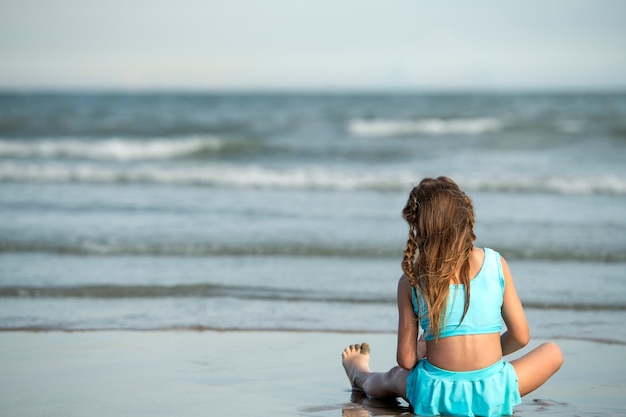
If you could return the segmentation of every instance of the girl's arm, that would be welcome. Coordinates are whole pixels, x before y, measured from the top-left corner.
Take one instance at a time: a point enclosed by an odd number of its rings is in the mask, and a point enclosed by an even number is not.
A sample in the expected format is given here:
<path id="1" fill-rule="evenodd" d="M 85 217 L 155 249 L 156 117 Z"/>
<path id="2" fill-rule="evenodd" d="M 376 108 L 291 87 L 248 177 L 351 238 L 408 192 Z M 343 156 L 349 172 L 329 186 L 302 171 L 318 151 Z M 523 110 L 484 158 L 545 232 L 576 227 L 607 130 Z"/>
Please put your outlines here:
<path id="1" fill-rule="evenodd" d="M 403 274 L 398 283 L 397 300 L 399 316 L 398 329 L 397 360 L 398 365 L 403 368 L 409 370 L 414 368 L 418 361 L 418 329 L 417 318 L 413 309 L 411 287 L 408 277 Z"/>
<path id="2" fill-rule="evenodd" d="M 516 351 L 527 345 L 530 339 L 530 333 L 529 328 L 522 305 L 515 288 L 509 267 L 504 258 L 501 257 L 505 284 L 504 296 L 502 310 L 502 316 L 507 328 L 507 329 L 501 336 L 502 355 L 507 355 Z"/>

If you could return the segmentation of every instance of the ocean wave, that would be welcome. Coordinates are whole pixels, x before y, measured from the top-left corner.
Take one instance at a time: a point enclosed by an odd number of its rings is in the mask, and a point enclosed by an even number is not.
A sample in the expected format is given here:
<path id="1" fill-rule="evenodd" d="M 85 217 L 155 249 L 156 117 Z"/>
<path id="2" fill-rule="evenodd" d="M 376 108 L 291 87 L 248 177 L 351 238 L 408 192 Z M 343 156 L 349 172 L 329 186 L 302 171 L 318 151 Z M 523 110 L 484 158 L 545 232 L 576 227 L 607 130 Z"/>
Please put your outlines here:
<path id="1" fill-rule="evenodd" d="M 327 257 L 401 259 L 403 248 L 399 246 L 395 247 L 387 244 L 364 246 L 350 245 L 340 242 L 334 244 L 330 242 L 320 243 L 284 242 L 239 244 L 188 242 L 165 243 L 151 242 L 146 243 L 130 242 L 112 242 L 91 240 L 77 243 L 49 242 L 24 242 L 0 241 L 0 253 L 49 253 L 82 256 L 177 256 L 194 257 L 217 256 L 271 256 L 294 257 Z M 533 248 L 521 247 L 502 247 L 498 249 L 508 260 L 532 260 L 619 263 L 626 262 L 626 253 L 618 247 L 614 249 L 589 248 L 583 251 L 572 250 L 568 247 L 537 247 Z"/>
<path id="2" fill-rule="evenodd" d="M 146 164 L 127 167 L 90 163 L 69 164 L 57 163 L 20 163 L 10 161 L 0 163 L 0 181 L 21 182 L 41 182 L 116 183 L 143 183 L 195 185 L 258 188 L 317 189 L 351 190 L 362 189 L 389 191 L 403 190 L 414 181 L 414 177 L 408 173 L 366 173 L 324 168 L 319 166 L 296 168 L 268 168 L 251 165 L 224 164 L 171 166 Z"/>
<path id="3" fill-rule="evenodd" d="M 316 301 L 340 303 L 376 303 L 391 304 L 395 303 L 395 297 L 386 297 L 375 294 L 367 295 L 342 294 L 326 291 L 303 291 L 299 289 L 254 287 L 246 286 L 233 286 L 205 283 L 195 284 L 167 285 L 92 285 L 56 287 L 0 287 L 0 297 L 13 298 L 159 298 L 182 297 L 212 298 L 216 297 L 278 301 Z"/>
<path id="4" fill-rule="evenodd" d="M 552 175 L 553 176 L 526 176 L 491 178 L 481 178 L 466 176 L 459 181 L 462 187 L 469 191 L 480 191 L 504 193 L 539 193 L 573 195 L 626 195 L 626 179 L 615 175 L 604 175 L 595 177 L 585 176 L 580 177 Z"/>
<path id="5" fill-rule="evenodd" d="M 290 256 L 295 257 L 308 256 L 370 258 L 374 257 L 385 258 L 401 256 L 401 248 L 376 247 L 323 244 L 305 244 L 296 242 L 278 243 L 257 243 L 246 245 L 210 243 L 188 243 L 180 242 L 171 244 L 151 243 L 145 243 L 93 241 L 86 241 L 78 243 L 46 242 L 17 242 L 5 241 L 0 243 L 0 253 L 25 253 L 34 252 L 84 256 L 199 256 Z"/>
<path id="6" fill-rule="evenodd" d="M 351 135 L 359 137 L 389 137 L 416 134 L 435 136 L 449 134 L 472 135 L 478 135 L 492 132 L 496 132 L 502 129 L 503 124 L 499 119 L 493 118 L 485 117 L 483 118 L 470 118 L 448 119 L 433 118 L 416 120 L 398 119 L 353 119 L 348 122 L 348 130 Z"/>
<path id="7" fill-rule="evenodd" d="M 314 291 L 289 288 L 277 288 L 224 285 L 208 283 L 197 283 L 193 284 L 165 285 L 91 285 L 44 287 L 13 286 L 7 287 L 0 287 L 0 297 L 9 298 L 86 298 L 109 299 L 132 298 L 180 298 L 184 297 L 203 298 L 231 298 L 247 300 L 336 303 L 347 304 L 381 304 L 394 305 L 396 301 L 395 297 L 377 294 L 357 293 L 345 293 L 321 290 Z M 580 311 L 626 311 L 626 304 L 621 302 L 603 303 L 589 303 L 584 301 L 570 300 L 554 300 L 546 301 L 522 300 L 526 309 Z"/>
<path id="8" fill-rule="evenodd" d="M 11 158 L 75 158 L 99 160 L 115 160 L 119 161 L 140 160 L 164 160 L 192 156 L 197 154 L 218 152 L 225 148 L 225 142 L 216 136 L 187 136 L 189 137 L 143 139 L 115 138 L 86 140 L 76 139 L 8 140 L 0 140 L 0 157 Z"/>
<path id="9" fill-rule="evenodd" d="M 199 164 L 187 163 L 183 165 L 148 163 L 136 163 L 132 166 L 121 166 L 97 163 L 73 163 L 51 162 L 42 163 L 15 161 L 0 161 L 0 182 L 37 183 L 137 183 L 189 185 L 220 187 L 275 189 L 328 190 L 366 190 L 386 192 L 404 192 L 409 190 L 423 174 L 406 170 L 390 171 L 367 171 L 318 166 L 288 167 L 275 168 L 238 164 Z M 525 193 L 538 193 L 572 195 L 626 195 L 626 179 L 615 175 L 577 177 L 553 175 L 545 177 L 521 176 L 481 177 L 464 176 L 458 180 L 463 189 L 469 192 Z"/>

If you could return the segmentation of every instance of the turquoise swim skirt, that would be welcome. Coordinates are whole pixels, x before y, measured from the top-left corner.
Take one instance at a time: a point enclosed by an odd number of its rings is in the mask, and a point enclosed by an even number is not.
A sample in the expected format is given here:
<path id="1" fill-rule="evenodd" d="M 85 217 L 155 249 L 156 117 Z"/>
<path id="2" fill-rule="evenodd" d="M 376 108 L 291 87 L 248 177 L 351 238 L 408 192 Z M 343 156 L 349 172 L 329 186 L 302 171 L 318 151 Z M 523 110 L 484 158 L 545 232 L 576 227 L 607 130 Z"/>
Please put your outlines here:
<path id="1" fill-rule="evenodd" d="M 513 367 L 510 363 L 501 360 L 486 368 L 465 372 L 453 372 L 436 367 L 423 358 L 411 372 L 407 379 L 407 387 L 406 396 L 414 410 L 415 414 L 427 416 L 441 415 L 464 416 L 493 416 L 512 415 L 514 406 L 521 403 L 517 376 Z"/>

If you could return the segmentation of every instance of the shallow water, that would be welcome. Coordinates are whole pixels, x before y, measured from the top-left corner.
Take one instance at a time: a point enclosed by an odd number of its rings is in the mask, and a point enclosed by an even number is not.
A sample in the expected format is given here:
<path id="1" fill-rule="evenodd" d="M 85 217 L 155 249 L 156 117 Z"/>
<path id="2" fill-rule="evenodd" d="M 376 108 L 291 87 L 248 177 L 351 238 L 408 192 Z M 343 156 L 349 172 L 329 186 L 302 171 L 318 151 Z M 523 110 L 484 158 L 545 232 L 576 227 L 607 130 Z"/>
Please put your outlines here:
<path id="1" fill-rule="evenodd" d="M 230 94 L 216 95 L 136 94 L 0 95 L 0 304 L 0 329 L 152 329 L 157 328 L 278 329 L 394 332 L 396 324 L 394 296 L 407 229 L 399 214 L 410 188 L 424 176 L 449 175 L 475 200 L 477 244 L 492 247 L 508 259 L 535 336 L 591 339 L 626 344 L 626 278 L 626 94 L 362 95 Z"/>

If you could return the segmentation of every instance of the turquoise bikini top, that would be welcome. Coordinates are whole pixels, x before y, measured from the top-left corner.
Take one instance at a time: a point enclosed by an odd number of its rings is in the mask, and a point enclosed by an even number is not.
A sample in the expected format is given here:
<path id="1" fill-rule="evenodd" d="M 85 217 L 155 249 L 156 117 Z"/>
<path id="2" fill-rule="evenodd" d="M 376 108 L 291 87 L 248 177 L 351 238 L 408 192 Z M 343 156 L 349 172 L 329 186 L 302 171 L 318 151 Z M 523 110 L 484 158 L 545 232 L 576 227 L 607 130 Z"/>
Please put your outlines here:
<path id="1" fill-rule="evenodd" d="M 485 257 L 480 271 L 470 282 L 471 287 L 470 304 L 467 313 L 461 323 L 461 318 L 463 314 L 465 299 L 464 284 L 450 284 L 450 291 L 447 303 L 445 326 L 441 330 L 439 336 L 441 338 L 462 335 L 496 333 L 501 331 L 502 327 L 501 311 L 505 284 L 500 257 L 499 253 L 488 248 L 484 248 Z M 421 293 L 413 287 L 412 292 L 412 300 L 415 313 L 420 320 L 420 324 L 426 333 L 425 340 L 435 340 L 429 330 L 429 321 L 427 305 Z"/>

